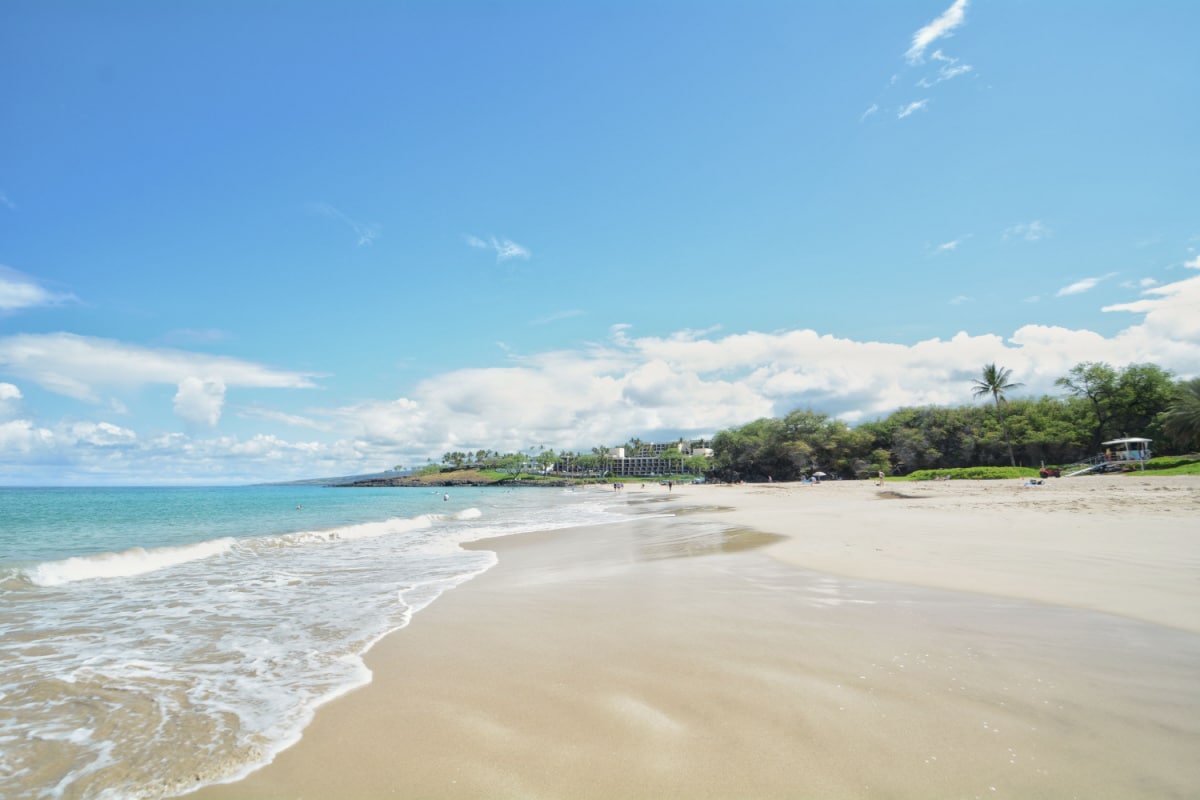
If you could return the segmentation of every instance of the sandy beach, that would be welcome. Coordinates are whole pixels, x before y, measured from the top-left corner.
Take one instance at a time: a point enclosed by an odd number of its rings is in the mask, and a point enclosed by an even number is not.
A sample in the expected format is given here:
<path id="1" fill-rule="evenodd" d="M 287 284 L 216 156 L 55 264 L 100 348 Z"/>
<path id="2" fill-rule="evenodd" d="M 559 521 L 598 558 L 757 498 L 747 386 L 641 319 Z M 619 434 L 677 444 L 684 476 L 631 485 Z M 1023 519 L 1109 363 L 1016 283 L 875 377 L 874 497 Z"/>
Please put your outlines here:
<path id="1" fill-rule="evenodd" d="M 644 513 L 633 522 L 488 540 L 477 545 L 499 553 L 499 565 L 441 598 L 369 653 L 374 682 L 322 707 L 299 743 L 244 780 L 195 792 L 193 800 L 292 798 L 1186 798 L 1200 795 L 1200 481 L 1193 477 L 1095 476 L 1022 487 L 1019 482 L 843 483 L 628 488 L 611 501 Z"/>

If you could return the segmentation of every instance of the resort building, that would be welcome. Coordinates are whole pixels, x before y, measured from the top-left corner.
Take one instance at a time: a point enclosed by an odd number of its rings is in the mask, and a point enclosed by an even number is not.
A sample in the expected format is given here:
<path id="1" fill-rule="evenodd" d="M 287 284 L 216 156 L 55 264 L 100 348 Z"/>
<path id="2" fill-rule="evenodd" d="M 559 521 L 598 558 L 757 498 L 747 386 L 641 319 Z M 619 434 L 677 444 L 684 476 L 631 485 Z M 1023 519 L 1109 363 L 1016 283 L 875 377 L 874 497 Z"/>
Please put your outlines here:
<path id="1" fill-rule="evenodd" d="M 697 439 L 698 440 L 640 444 L 636 452 L 631 452 L 625 447 L 612 448 L 608 452 L 609 471 L 616 476 L 648 476 L 663 475 L 684 472 L 684 462 L 691 457 L 698 455 L 711 459 L 714 453 L 708 440 Z"/>

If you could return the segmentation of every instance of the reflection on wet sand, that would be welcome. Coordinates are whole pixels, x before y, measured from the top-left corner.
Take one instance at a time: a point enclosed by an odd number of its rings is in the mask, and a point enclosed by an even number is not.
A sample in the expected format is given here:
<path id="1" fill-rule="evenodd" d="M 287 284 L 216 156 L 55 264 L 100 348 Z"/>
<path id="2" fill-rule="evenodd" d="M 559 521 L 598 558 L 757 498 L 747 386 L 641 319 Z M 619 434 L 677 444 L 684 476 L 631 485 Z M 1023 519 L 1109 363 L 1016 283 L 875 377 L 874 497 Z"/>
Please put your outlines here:
<path id="1" fill-rule="evenodd" d="M 635 538 L 635 554 L 638 559 L 647 561 L 674 558 L 685 558 L 743 551 L 773 544 L 786 537 L 747 528 L 731 527 L 709 522 L 679 522 L 661 529 L 647 532 Z"/>

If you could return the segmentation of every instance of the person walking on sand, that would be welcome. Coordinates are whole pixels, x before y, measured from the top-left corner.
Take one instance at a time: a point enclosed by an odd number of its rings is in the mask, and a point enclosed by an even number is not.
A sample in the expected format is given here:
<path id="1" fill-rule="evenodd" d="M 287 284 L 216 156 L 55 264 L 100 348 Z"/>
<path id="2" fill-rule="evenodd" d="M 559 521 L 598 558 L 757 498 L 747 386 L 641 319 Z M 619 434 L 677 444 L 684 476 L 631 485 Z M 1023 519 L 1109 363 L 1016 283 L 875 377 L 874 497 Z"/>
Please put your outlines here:
<path id="1" fill-rule="evenodd" d="M 885 476 L 882 470 L 878 472 L 878 486 L 882 487 L 884 482 L 884 478 Z"/>

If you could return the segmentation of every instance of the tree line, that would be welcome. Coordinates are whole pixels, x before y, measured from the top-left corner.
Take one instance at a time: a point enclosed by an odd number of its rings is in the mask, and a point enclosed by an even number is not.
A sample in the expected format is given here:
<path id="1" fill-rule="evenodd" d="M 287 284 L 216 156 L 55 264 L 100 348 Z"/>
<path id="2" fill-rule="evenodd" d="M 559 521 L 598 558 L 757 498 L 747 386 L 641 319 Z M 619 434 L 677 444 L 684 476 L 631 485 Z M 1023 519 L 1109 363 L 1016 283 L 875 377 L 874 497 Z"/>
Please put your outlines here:
<path id="1" fill-rule="evenodd" d="M 712 441 L 714 456 L 709 472 L 724 480 L 795 480 L 818 471 L 849 478 L 885 473 L 906 474 L 915 470 L 1008 465 L 1034 466 L 1070 464 L 1101 452 L 1101 442 L 1131 436 L 1151 438 L 1157 455 L 1182 454 L 1200 448 L 1200 378 L 1178 382 L 1169 371 L 1149 362 L 1117 368 L 1102 362 L 1082 362 L 1055 382 L 1065 393 L 1058 397 L 1011 399 L 1007 395 L 1019 387 L 1009 370 L 990 363 L 964 392 L 992 399 L 991 405 L 966 404 L 956 407 L 904 407 L 881 419 L 852 426 L 810 409 L 793 411 L 782 418 L 764 418 L 717 434 Z"/>

